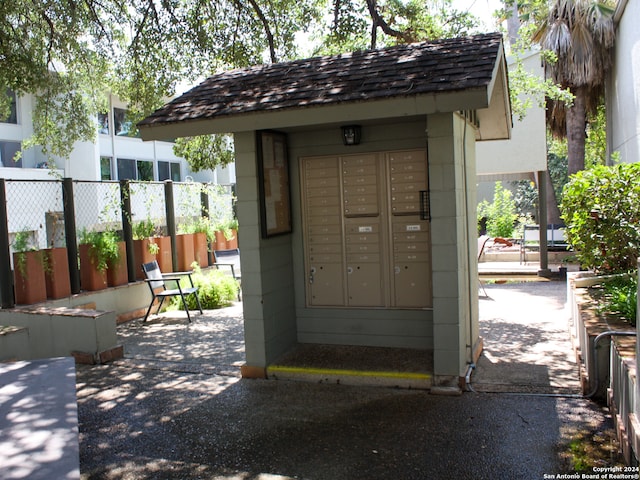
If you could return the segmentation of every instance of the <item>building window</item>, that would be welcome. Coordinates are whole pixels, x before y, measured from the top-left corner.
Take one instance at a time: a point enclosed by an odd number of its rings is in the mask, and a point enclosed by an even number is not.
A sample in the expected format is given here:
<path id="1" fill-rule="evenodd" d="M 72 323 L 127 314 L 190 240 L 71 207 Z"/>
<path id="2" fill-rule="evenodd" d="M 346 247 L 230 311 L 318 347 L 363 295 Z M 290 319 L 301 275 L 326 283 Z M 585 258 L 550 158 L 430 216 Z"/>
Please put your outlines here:
<path id="1" fill-rule="evenodd" d="M 153 181 L 153 163 L 150 161 L 145 161 L 139 160 L 118 158 L 117 161 L 118 179 L 122 180 L 126 179 L 142 181 Z"/>
<path id="2" fill-rule="evenodd" d="M 142 181 L 153 181 L 154 178 L 153 173 L 153 163 L 150 161 L 137 161 L 137 180 Z"/>
<path id="3" fill-rule="evenodd" d="M 112 173 L 112 167 L 111 169 L 112 158 L 103 156 L 99 158 L 100 160 L 101 180 L 113 180 Z"/>
<path id="4" fill-rule="evenodd" d="M 15 92 L 7 88 L 6 94 L 10 99 L 10 111 L 9 116 L 5 118 L 0 120 L 3 123 L 17 124 L 17 98 Z"/>
<path id="5" fill-rule="evenodd" d="M 109 134 L 109 116 L 107 112 L 103 112 L 105 113 L 98 113 L 98 130 L 100 134 Z"/>
<path id="6" fill-rule="evenodd" d="M 15 154 L 21 150 L 21 146 L 20 142 L 0 141 L 0 161 L 2 166 L 10 168 L 22 168 L 22 157 L 19 161 L 15 162 L 14 159 Z"/>
<path id="7" fill-rule="evenodd" d="M 114 119 L 114 131 L 116 136 L 124 136 L 139 137 L 139 131 L 134 135 L 132 132 L 136 129 L 129 117 L 126 109 L 115 108 L 113 109 Z"/>
<path id="8" fill-rule="evenodd" d="M 180 163 L 163 161 L 158 161 L 158 181 L 171 180 L 177 182 L 181 181 Z"/>
<path id="9" fill-rule="evenodd" d="M 127 159 L 117 158 L 117 171 L 119 180 L 126 180 L 124 179 L 136 180 L 137 173 L 136 170 L 136 164 L 135 160 L 131 159 Z"/>

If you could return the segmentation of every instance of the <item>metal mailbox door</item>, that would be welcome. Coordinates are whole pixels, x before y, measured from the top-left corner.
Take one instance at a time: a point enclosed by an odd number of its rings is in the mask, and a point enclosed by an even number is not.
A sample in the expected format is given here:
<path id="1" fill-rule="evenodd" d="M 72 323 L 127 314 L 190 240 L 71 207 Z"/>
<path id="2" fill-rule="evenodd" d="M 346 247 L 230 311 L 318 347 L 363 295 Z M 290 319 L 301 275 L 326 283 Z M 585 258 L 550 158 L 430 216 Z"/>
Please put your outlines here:
<path id="1" fill-rule="evenodd" d="M 344 260 L 342 222 L 342 210 L 340 178 L 337 157 L 307 158 L 304 163 L 305 171 L 305 183 L 304 187 L 306 224 L 306 246 L 308 258 L 306 267 L 308 304 L 316 306 L 340 306 L 345 304 L 344 281 Z"/>

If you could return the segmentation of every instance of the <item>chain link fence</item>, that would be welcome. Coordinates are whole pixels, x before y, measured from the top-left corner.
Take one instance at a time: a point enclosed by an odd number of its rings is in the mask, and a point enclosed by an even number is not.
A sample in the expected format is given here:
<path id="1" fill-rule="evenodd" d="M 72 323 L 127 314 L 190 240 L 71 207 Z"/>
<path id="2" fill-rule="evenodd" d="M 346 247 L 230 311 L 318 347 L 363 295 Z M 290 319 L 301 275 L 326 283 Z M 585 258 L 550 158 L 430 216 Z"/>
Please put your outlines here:
<path id="1" fill-rule="evenodd" d="M 73 235 L 74 245 L 78 243 L 83 232 L 113 230 L 123 235 L 123 182 L 72 181 L 66 180 L 1 180 L 6 200 L 6 212 L 0 212 L 0 224 L 6 222 L 6 240 L 9 252 L 0 252 L 0 263 L 6 262 L 5 272 L 14 269 L 12 257 L 17 248 L 16 241 L 21 242 L 19 249 L 38 250 L 54 247 L 66 247 L 69 243 L 67 236 Z M 167 204 L 173 205 L 177 226 L 208 216 L 210 224 L 216 225 L 234 218 L 234 197 L 232 187 L 227 185 L 203 184 L 194 182 L 173 183 L 171 189 L 167 189 L 165 182 L 127 182 L 130 199 L 131 225 L 144 221 L 151 221 L 157 234 L 169 235 L 167 217 Z M 12 287 L 13 275 L 1 275 L 0 280 L 0 292 L 8 292 Z M 167 200 L 167 192 L 173 192 L 173 198 Z"/>

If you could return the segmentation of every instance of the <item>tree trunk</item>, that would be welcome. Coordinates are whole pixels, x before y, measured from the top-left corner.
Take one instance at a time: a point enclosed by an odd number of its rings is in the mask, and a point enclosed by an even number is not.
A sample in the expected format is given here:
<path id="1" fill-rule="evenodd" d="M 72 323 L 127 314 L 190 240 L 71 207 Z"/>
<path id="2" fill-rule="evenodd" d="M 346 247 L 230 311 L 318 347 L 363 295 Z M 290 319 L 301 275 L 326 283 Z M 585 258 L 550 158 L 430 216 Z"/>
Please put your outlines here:
<path id="1" fill-rule="evenodd" d="M 577 87 L 571 91 L 576 96 L 572 107 L 567 109 L 566 116 L 567 139 L 568 153 L 568 174 L 571 175 L 579 171 L 584 170 L 585 160 L 586 120 L 586 98 L 587 92 L 586 87 Z"/>
<path id="2" fill-rule="evenodd" d="M 504 3 L 505 9 L 510 9 L 510 13 L 507 19 L 507 27 L 509 43 L 512 47 L 516 44 L 519 38 L 519 31 L 520 23 L 518 11 L 518 2 L 514 1 L 509 7 L 509 3 L 505 1 Z"/>

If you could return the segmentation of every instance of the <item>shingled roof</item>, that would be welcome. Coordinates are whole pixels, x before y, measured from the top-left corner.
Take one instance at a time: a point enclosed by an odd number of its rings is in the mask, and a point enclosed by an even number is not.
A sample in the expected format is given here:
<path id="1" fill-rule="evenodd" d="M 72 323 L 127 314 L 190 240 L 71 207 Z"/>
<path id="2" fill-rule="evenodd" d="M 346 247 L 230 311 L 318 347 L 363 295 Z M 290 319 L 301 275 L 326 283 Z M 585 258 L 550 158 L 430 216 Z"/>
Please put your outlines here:
<path id="1" fill-rule="evenodd" d="M 497 33 L 411 44 L 341 55 L 319 57 L 233 70 L 211 76 L 199 85 L 167 104 L 139 123 L 142 132 L 148 127 L 256 113 L 263 113 L 428 94 L 459 91 L 487 86 L 492 80 L 497 62 L 502 51 L 502 35 Z"/>

